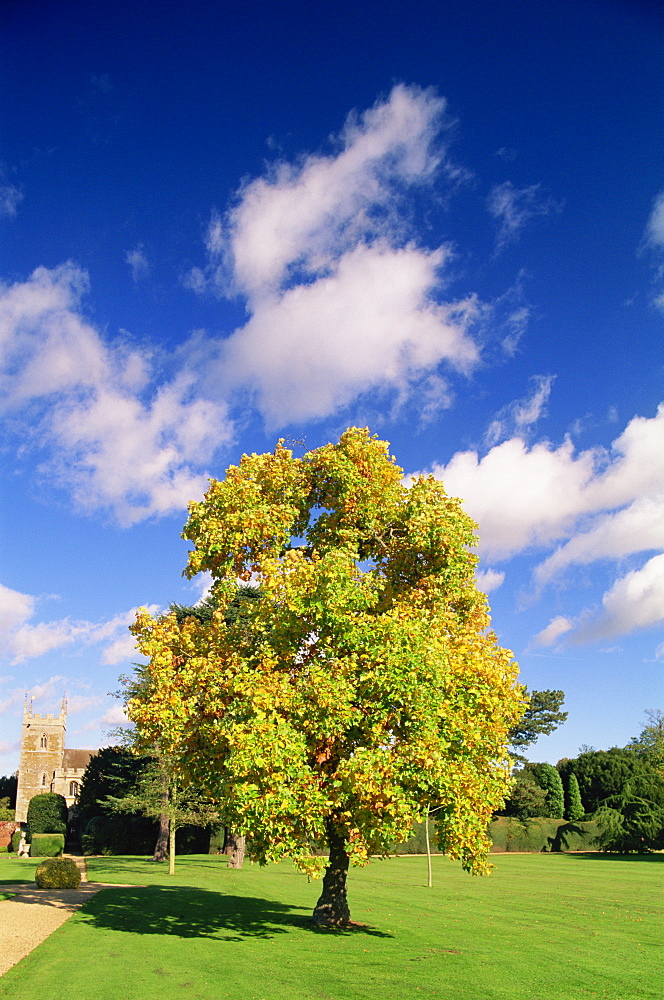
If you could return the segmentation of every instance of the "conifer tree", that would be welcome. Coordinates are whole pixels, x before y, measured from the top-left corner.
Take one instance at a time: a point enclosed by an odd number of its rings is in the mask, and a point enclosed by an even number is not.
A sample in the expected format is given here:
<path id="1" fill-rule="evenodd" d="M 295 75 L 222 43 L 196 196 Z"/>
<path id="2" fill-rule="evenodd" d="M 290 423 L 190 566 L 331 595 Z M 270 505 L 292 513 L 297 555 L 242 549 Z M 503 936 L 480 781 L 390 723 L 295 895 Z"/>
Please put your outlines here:
<path id="1" fill-rule="evenodd" d="M 578 781 L 575 774 L 571 773 L 568 779 L 566 802 L 566 818 L 571 822 L 577 822 L 583 819 L 585 813 L 581 798 Z"/>
<path id="2" fill-rule="evenodd" d="M 561 778 L 556 768 L 547 763 L 528 764 L 527 770 L 531 771 L 539 785 L 546 791 L 546 813 L 549 817 L 562 819 L 564 815 L 564 792 Z"/>

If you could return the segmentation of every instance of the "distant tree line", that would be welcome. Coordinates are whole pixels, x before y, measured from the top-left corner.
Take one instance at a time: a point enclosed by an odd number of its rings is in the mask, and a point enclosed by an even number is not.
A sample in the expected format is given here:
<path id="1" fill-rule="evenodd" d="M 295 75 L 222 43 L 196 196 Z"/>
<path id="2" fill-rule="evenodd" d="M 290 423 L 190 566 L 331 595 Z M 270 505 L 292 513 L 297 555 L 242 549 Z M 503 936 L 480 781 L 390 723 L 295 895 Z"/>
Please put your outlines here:
<path id="1" fill-rule="evenodd" d="M 576 758 L 564 758 L 555 765 L 527 761 L 521 752 L 564 722 L 568 713 L 561 711 L 565 695 L 563 691 L 526 691 L 529 703 L 521 722 L 510 733 L 512 751 L 518 764 L 510 797 L 497 815 L 511 816 L 523 821 L 538 817 L 564 819 L 572 824 L 591 819 L 599 821 L 602 828 L 601 845 L 606 851 L 643 852 L 664 848 L 664 713 L 656 709 L 646 712 L 646 725 L 625 747 L 600 750 L 585 746 Z M 159 822 L 159 809 L 150 799 L 149 786 L 155 786 L 155 758 L 140 755 L 127 746 L 111 746 L 102 750 L 91 759 L 82 782 L 78 805 L 78 815 L 86 849 L 91 853 L 152 853 L 165 825 L 168 832 L 168 815 Z M 178 853 L 208 851 L 210 832 L 186 822 L 193 813 L 194 804 L 181 806 L 182 821 L 173 814 L 171 821 L 182 828 L 178 831 Z M 12 819 L 16 798 L 16 775 L 0 777 L 0 810 Z M 213 598 L 193 610 L 202 620 L 214 612 Z M 231 855 L 237 846 L 231 832 L 227 830 L 225 852 Z M 171 609 L 183 617 L 191 615 L 193 608 L 176 606 Z M 242 598 L 234 602 L 232 613 L 243 616 Z M 165 853 L 154 855 L 165 861 Z M 220 849 L 224 848 L 222 827 Z"/>
<path id="2" fill-rule="evenodd" d="M 536 817 L 566 818 L 570 823 L 593 819 L 601 825 L 600 845 L 604 850 L 625 853 L 664 849 L 664 712 L 647 711 L 647 722 L 639 736 L 635 737 L 624 747 L 601 751 L 585 746 L 576 758 L 560 760 L 555 768 L 549 764 L 524 762 L 514 775 L 514 784 L 511 795 L 500 814 L 526 820 Z"/>

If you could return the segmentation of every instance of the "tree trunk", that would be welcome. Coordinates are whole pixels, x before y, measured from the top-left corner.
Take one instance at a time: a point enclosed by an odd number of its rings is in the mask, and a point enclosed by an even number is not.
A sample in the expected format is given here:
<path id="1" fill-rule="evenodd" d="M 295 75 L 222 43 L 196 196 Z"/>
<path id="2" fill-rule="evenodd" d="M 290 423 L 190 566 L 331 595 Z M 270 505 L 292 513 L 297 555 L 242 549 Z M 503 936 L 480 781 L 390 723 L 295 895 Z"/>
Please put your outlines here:
<path id="1" fill-rule="evenodd" d="M 346 883 L 349 864 L 349 857 L 344 847 L 345 837 L 332 822 L 328 821 L 327 826 L 329 850 L 329 861 L 324 875 L 322 892 L 313 912 L 313 919 L 315 923 L 326 926 L 344 927 L 350 923 L 350 913 L 347 900 L 347 892 Z"/>
<path id="2" fill-rule="evenodd" d="M 163 861 L 167 860 L 168 854 L 169 832 L 169 821 L 168 816 L 165 811 L 169 801 L 168 778 L 164 771 L 162 778 L 162 789 L 161 805 L 164 810 L 161 814 L 159 820 L 159 832 L 153 855 L 153 861 Z"/>
<path id="3" fill-rule="evenodd" d="M 176 825 L 174 821 L 171 821 L 169 825 L 169 875 L 175 875 L 175 847 Z"/>
<path id="4" fill-rule="evenodd" d="M 431 853 L 429 829 L 430 808 L 428 806 L 425 818 L 425 824 L 426 844 L 428 871 L 428 887 L 432 888 L 432 870 Z"/>
<path id="5" fill-rule="evenodd" d="M 226 828 L 226 832 L 223 853 L 228 856 L 228 868 L 242 869 L 245 852 L 246 844 L 246 838 L 233 833 L 230 829 Z"/>

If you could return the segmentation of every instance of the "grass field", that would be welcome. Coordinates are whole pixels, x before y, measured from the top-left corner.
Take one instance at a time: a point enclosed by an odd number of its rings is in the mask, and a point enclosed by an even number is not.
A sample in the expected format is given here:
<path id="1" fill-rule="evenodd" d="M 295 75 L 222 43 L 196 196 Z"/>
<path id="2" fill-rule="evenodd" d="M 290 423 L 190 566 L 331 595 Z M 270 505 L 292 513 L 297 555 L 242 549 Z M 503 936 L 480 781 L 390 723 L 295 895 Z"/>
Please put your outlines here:
<path id="1" fill-rule="evenodd" d="M 428 997 L 455 1000 L 541 1000 L 591 998 L 610 1000 L 661 1000 L 664 980 L 662 955 L 664 856 L 618 858 L 601 855 L 546 855 L 495 856 L 496 870 L 490 878 L 472 878 L 442 857 L 434 857 L 434 888 L 426 888 L 426 859 L 407 856 L 351 871 L 349 894 L 353 919 L 367 927 L 346 933 L 314 929 L 308 919 L 320 889 L 285 863 L 264 869 L 248 865 L 240 873 L 226 868 L 222 857 L 179 858 L 176 877 L 169 879 L 163 868 L 139 859 L 101 858 L 87 861 L 90 879 L 133 885 L 102 890 L 68 922 L 0 980 L 0 996 L 20 1000 L 171 1000 L 184 994 L 188 1000 L 398 1000 Z M 8 859 L 0 859 L 0 888 L 10 892 L 9 879 L 27 871 Z"/>

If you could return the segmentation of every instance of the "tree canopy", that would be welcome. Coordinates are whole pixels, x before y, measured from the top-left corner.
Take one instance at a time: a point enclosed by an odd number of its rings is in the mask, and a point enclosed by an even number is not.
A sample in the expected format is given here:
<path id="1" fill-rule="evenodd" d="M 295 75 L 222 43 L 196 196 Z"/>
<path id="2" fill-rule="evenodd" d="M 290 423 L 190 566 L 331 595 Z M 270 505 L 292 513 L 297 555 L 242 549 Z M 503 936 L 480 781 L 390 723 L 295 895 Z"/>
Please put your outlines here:
<path id="1" fill-rule="evenodd" d="M 168 821 L 168 843 L 169 875 L 175 874 L 176 833 L 179 828 L 189 824 L 203 827 L 214 821 L 218 814 L 216 806 L 208 801 L 193 789 L 183 789 L 168 760 L 149 760 L 141 773 L 134 789 L 120 797 L 109 797 L 106 804 L 114 812 L 140 814 L 149 819 L 158 820 L 165 815 Z"/>
<path id="2" fill-rule="evenodd" d="M 576 758 L 559 762 L 558 768 L 565 783 L 572 772 L 576 775 L 583 804 L 587 813 L 595 812 L 607 799 L 622 795 L 625 787 L 629 784 L 634 794 L 664 802 L 664 779 L 648 761 L 628 748 L 615 747 L 605 751 L 587 751 Z"/>
<path id="3" fill-rule="evenodd" d="M 561 778 L 559 772 L 549 763 L 534 763 L 527 765 L 526 770 L 531 772 L 535 780 L 546 793 L 546 815 L 553 818 L 564 818 L 564 792 Z"/>
<path id="4" fill-rule="evenodd" d="M 338 441 L 297 458 L 280 442 L 272 454 L 246 456 L 219 481 L 213 480 L 204 501 L 192 504 L 183 536 L 193 543 L 185 575 L 212 573 L 218 607 L 208 624 L 174 613 L 157 619 L 142 610 L 133 629 L 147 662 L 145 694 L 128 700 L 127 711 L 149 745 L 157 745 L 175 761 L 188 781 L 223 805 L 223 818 L 235 831 L 251 834 L 249 851 L 261 864 L 287 855 L 310 874 L 321 867 L 311 848 L 328 845 L 330 855 L 315 920 L 340 926 L 349 922 L 345 880 L 349 862 L 362 863 L 408 836 L 414 822 L 432 808 L 437 808 L 439 846 L 475 874 L 487 870 L 487 822 L 510 788 L 508 731 L 518 723 L 524 704 L 511 651 L 500 648 L 490 628 L 487 600 L 474 583 L 476 526 L 437 480 L 421 477 L 406 487 L 388 444 L 352 427 Z M 260 587 L 261 596 L 229 622 L 226 611 L 236 595 L 237 580 Z"/>
<path id="5" fill-rule="evenodd" d="M 634 851 L 641 852 L 662 848 L 664 844 L 664 774 L 650 762 L 648 755 L 636 752 L 632 742 L 627 748 L 612 748 L 606 751 L 588 750 L 575 759 L 559 762 L 558 768 L 571 790 L 575 775 L 587 815 L 591 812 L 602 828 L 600 843 L 603 850 L 625 853 Z"/>
<path id="6" fill-rule="evenodd" d="M 626 749 L 633 750 L 646 760 L 651 766 L 655 768 L 664 776 L 664 713 L 660 710 L 646 710 L 647 722 L 638 737 L 633 737 Z"/>
<path id="7" fill-rule="evenodd" d="M 524 687 L 524 696 L 528 699 L 523 715 L 517 724 L 509 732 L 509 745 L 515 752 L 533 744 L 543 735 L 548 735 L 567 720 L 568 713 L 560 711 L 564 701 L 564 692 L 560 690 L 535 690 L 529 693 Z M 524 761 L 524 757 L 517 752 L 513 755 L 519 760 Z"/>
<path id="8" fill-rule="evenodd" d="M 106 815 L 108 811 L 108 799 L 112 797 L 120 798 L 133 792 L 137 786 L 141 775 L 149 763 L 149 756 L 138 756 L 125 746 L 111 746 L 103 748 L 92 756 L 84 772 L 77 803 L 77 808 L 83 826 L 94 816 Z"/>
<path id="9" fill-rule="evenodd" d="M 522 820 L 535 817 L 547 816 L 547 792 L 537 781 L 531 771 L 523 769 L 515 772 L 513 779 L 513 784 L 509 796 L 500 812 L 501 815 L 514 816 Z"/>
<path id="10" fill-rule="evenodd" d="M 15 809 L 16 804 L 17 782 L 17 773 L 7 776 L 0 776 L 0 798 L 8 797 L 9 801 L 9 808 Z"/>

